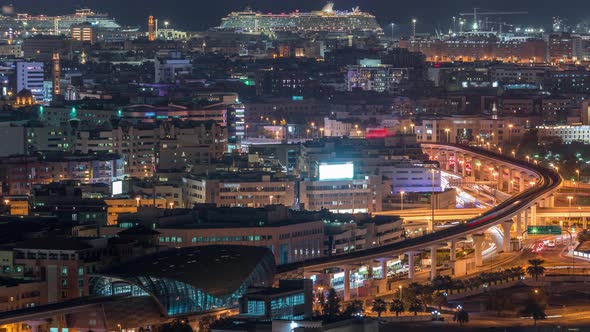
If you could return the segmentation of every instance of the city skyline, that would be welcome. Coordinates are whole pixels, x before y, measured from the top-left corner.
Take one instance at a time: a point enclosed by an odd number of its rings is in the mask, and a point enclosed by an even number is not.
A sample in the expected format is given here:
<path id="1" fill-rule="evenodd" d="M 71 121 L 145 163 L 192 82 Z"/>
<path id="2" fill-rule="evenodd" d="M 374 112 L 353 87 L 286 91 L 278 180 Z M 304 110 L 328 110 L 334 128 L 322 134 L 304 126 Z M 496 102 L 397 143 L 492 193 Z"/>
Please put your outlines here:
<path id="1" fill-rule="evenodd" d="M 138 7 L 129 2 L 123 5 L 119 2 L 112 0 L 89 0 L 81 1 L 61 0 L 53 1 L 50 6 L 40 6 L 38 2 L 33 0 L 22 0 L 14 4 L 16 12 L 27 12 L 33 14 L 57 15 L 70 13 L 75 8 L 89 7 L 98 11 L 107 12 L 123 24 L 146 27 L 145 17 L 150 14 L 169 21 L 177 27 L 192 30 L 205 30 L 219 25 L 222 18 L 230 12 L 242 10 L 248 6 L 257 11 L 281 13 L 283 12 L 320 10 L 325 3 L 324 1 L 310 0 L 283 2 L 279 3 L 267 0 L 254 0 L 248 1 L 234 0 L 217 3 L 206 3 L 207 8 L 203 8 L 204 1 L 177 0 L 173 6 L 152 0 L 142 2 L 143 6 Z M 458 16 L 458 12 L 470 12 L 474 7 L 498 10 L 528 11 L 528 15 L 522 15 L 510 20 L 520 24 L 538 27 L 549 27 L 552 16 L 559 16 L 573 24 L 577 24 L 590 19 L 584 12 L 590 8 L 590 4 L 577 0 L 568 0 L 561 2 L 560 9 L 556 10 L 549 1 L 540 1 L 526 0 L 515 3 L 507 0 L 498 0 L 492 5 L 483 1 L 452 0 L 443 3 L 431 0 L 416 1 L 406 4 L 396 4 L 382 0 L 371 1 L 345 0 L 337 0 L 334 7 L 339 10 L 349 10 L 353 7 L 359 6 L 361 10 L 375 15 L 379 23 L 383 26 L 393 22 L 399 25 L 409 25 L 411 17 L 418 18 L 418 31 L 431 32 L 435 29 L 444 29 L 450 27 L 452 16 Z M 1 5 L 7 5 L 13 2 L 7 1 Z M 187 8 L 179 11 L 178 8 Z"/>

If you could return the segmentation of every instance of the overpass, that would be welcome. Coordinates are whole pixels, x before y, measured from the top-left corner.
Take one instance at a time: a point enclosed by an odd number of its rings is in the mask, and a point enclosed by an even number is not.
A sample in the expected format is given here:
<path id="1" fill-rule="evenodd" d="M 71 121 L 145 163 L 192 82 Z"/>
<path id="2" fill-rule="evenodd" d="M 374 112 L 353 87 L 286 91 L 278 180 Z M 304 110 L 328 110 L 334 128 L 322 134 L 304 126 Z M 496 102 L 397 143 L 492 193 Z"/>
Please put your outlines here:
<path id="1" fill-rule="evenodd" d="M 563 180 L 559 174 L 553 170 L 483 149 L 460 145 L 430 144 L 422 144 L 423 151 L 429 155 L 431 160 L 437 161 L 442 169 L 466 176 L 471 176 L 477 181 L 486 181 L 495 183 L 498 189 L 518 193 L 489 210 L 480 210 L 482 214 L 461 224 L 435 232 L 397 242 L 335 256 L 323 257 L 278 266 L 278 272 L 287 277 L 321 274 L 327 269 L 340 268 L 344 273 L 344 300 L 350 299 L 350 271 L 356 267 L 365 264 L 371 269 L 375 262 L 379 262 L 382 278 L 386 273 L 386 262 L 403 254 L 408 255 L 409 267 L 409 278 L 414 279 L 415 253 L 430 249 L 431 255 L 431 279 L 437 274 L 436 249 L 449 245 L 450 249 L 450 261 L 455 262 L 455 243 L 468 237 L 472 237 L 475 251 L 475 263 L 479 266 L 483 265 L 483 234 L 488 228 L 499 225 L 503 227 L 503 252 L 511 251 L 511 228 L 515 224 L 514 234 L 520 235 L 530 220 L 534 220 L 537 206 L 546 207 L 553 205 L 553 193 L 560 189 Z M 429 220 L 429 229 L 432 230 L 433 221 Z"/>
<path id="2" fill-rule="evenodd" d="M 578 217 L 590 218 L 590 207 L 584 206 L 573 206 L 571 207 L 543 207 L 537 208 L 535 216 L 536 216 L 537 220 L 543 218 L 557 218 Z M 435 221 L 460 220 L 465 220 L 478 217 L 484 214 L 487 210 L 479 208 L 464 208 L 460 209 L 434 209 Z M 427 215 L 430 218 L 431 209 L 407 209 L 405 210 L 397 210 L 385 211 L 374 213 L 376 215 L 395 216 L 399 216 L 403 218 L 404 222 L 409 221 L 425 220 Z M 538 223 L 534 220 L 531 220 L 531 224 L 535 225 Z"/>

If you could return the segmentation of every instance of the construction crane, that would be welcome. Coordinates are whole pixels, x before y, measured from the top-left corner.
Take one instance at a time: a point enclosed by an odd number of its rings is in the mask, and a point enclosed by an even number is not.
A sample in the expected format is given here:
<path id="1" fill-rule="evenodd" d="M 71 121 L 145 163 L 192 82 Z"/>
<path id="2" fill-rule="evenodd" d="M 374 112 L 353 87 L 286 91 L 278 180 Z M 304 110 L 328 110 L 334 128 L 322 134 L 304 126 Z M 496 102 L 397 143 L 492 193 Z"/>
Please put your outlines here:
<path id="1" fill-rule="evenodd" d="M 528 14 L 528 12 L 520 11 L 497 11 L 480 8 L 473 8 L 473 12 L 469 12 L 459 13 L 460 16 L 473 16 L 473 29 L 477 31 L 479 25 L 478 22 L 478 14 L 479 16 L 502 15 L 517 15 Z"/>

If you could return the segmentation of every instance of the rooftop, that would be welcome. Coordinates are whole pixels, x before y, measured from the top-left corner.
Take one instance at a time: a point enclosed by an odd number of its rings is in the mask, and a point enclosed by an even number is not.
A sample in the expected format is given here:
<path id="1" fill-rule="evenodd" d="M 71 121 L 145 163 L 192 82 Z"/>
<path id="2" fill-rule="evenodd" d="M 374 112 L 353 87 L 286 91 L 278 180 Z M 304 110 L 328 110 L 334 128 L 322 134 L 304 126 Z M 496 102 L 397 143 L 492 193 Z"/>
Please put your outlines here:
<path id="1" fill-rule="evenodd" d="M 274 263 L 274 257 L 270 249 L 262 247 L 244 246 L 212 245 L 169 250 L 140 258 L 115 267 L 108 268 L 100 272 L 101 275 L 117 277 L 123 279 L 129 278 L 146 277 L 174 280 L 191 285 L 204 291 L 211 295 L 221 297 L 232 293 L 238 289 L 262 261 L 269 257 Z"/>

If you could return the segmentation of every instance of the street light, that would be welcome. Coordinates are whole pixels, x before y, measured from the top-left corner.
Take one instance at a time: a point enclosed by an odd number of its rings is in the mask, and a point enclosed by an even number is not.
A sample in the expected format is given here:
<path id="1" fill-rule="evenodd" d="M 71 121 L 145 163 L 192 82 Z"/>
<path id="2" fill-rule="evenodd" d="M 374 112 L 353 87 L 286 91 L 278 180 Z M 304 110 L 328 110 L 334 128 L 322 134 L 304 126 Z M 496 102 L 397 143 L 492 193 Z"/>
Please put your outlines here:
<path id="1" fill-rule="evenodd" d="M 404 286 L 400 285 L 398 287 L 400 291 L 400 301 L 402 301 L 402 297 L 403 287 Z M 411 266 L 410 268 L 412 268 Z"/>
<path id="2" fill-rule="evenodd" d="M 405 192 L 404 191 L 400 191 L 401 205 L 401 209 L 403 212 L 403 201 Z"/>
<path id="3" fill-rule="evenodd" d="M 394 31 L 395 23 L 392 22 L 390 25 L 391 25 L 391 39 L 393 45 L 394 42 Z"/>
<path id="4" fill-rule="evenodd" d="M 432 232 L 433 231 L 434 223 L 434 210 L 435 205 L 434 198 L 434 186 L 435 182 L 434 180 L 435 168 L 431 169 L 432 190 L 431 195 L 431 222 L 429 226 L 429 228 Z"/>
<path id="5" fill-rule="evenodd" d="M 575 197 L 571 196 L 567 196 L 568 204 L 568 223 L 571 224 L 572 224 L 572 219 L 570 213 L 571 215 L 571 205 L 572 199 Z"/>

